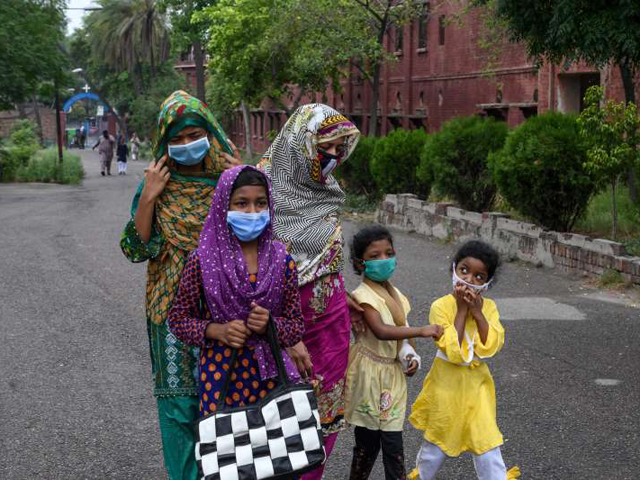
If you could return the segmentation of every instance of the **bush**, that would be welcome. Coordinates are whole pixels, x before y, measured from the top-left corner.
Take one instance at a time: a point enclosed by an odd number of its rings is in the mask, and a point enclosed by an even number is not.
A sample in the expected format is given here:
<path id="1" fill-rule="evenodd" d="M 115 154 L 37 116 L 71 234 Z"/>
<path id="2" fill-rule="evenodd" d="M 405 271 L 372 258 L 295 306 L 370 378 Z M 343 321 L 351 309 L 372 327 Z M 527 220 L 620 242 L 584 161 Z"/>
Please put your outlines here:
<path id="1" fill-rule="evenodd" d="M 30 120 L 22 120 L 15 123 L 10 134 L 9 139 L 0 156 L 2 181 L 13 181 L 16 177 L 16 172 L 21 168 L 25 166 L 38 150 L 40 146 L 36 132 L 36 127 Z"/>
<path id="2" fill-rule="evenodd" d="M 489 166 L 501 194 L 517 211 L 549 229 L 560 231 L 570 231 L 576 221 L 585 211 L 591 197 L 596 190 L 596 184 L 583 165 L 587 161 L 585 145 L 581 141 L 575 116 L 552 113 L 531 118 L 509 134 L 503 150 L 489 155 Z"/>
<path id="3" fill-rule="evenodd" d="M 424 177 L 419 181 L 416 176 L 416 170 L 420 161 L 420 155 L 428 136 L 423 130 L 406 130 L 398 129 L 392 131 L 385 137 L 378 139 L 374 149 L 371 164 L 371 171 L 377 187 L 381 193 L 413 193 L 422 198 L 428 198 L 431 188 L 431 179 Z"/>
<path id="4" fill-rule="evenodd" d="M 428 181 L 432 176 L 434 185 L 438 192 L 455 200 L 465 210 L 482 212 L 488 210 L 492 205 L 496 194 L 497 188 L 488 168 L 488 154 L 503 148 L 509 130 L 505 123 L 496 121 L 492 118 L 484 119 L 477 116 L 470 116 L 456 118 L 445 123 L 438 132 L 430 134 L 421 155 L 421 162 L 417 172 L 418 178 Z"/>
<path id="5" fill-rule="evenodd" d="M 372 200 L 378 196 L 375 182 L 370 168 L 371 160 L 376 143 L 379 138 L 362 136 L 359 141 L 354 151 L 344 164 L 337 169 L 335 175 L 341 182 L 348 192 L 358 195 L 364 195 Z"/>
<path id="6" fill-rule="evenodd" d="M 65 152 L 63 156 L 62 170 L 60 171 L 58 164 L 58 153 L 57 148 L 50 148 L 45 150 L 41 150 L 25 165 L 19 168 L 16 174 L 16 180 L 24 182 L 55 182 L 65 184 L 79 184 L 84 176 L 84 172 L 80 158 L 78 155 Z"/>

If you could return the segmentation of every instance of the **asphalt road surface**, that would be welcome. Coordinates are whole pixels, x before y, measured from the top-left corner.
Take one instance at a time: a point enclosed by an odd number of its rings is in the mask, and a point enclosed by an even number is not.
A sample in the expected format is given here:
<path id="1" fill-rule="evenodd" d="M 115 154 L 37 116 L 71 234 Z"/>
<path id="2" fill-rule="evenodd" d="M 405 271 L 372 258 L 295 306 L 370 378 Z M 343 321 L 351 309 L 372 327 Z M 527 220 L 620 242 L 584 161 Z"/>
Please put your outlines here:
<path id="1" fill-rule="evenodd" d="M 83 152 L 87 176 L 81 187 L 33 184 L 0 186 L 0 479 L 165 479 L 151 377 L 143 305 L 145 266 L 128 263 L 118 246 L 121 230 L 128 219 L 131 196 L 142 176 L 143 162 L 129 162 L 128 176 L 100 177 L 97 154 Z M 519 263 L 505 263 L 489 296 L 496 299 L 506 331 L 506 346 L 490 364 L 497 388 L 498 421 L 505 438 L 503 453 L 507 466 L 519 465 L 523 479 L 630 480 L 640 478 L 640 399 L 639 376 L 640 312 L 631 298 L 604 292 L 557 273 Z M 456 247 L 396 232 L 399 266 L 393 282 L 411 299 L 413 325 L 425 321 L 430 303 L 450 290 L 449 258 Z M 351 431 L 343 432 L 325 470 L 325 479 L 347 479 L 353 444 Z M 476 478 L 470 455 L 447 461 L 438 478 L 466 480 Z M 410 403 L 415 399 L 435 352 L 431 341 L 418 341 L 424 368 L 408 382 Z M 422 436 L 407 423 L 404 435 L 407 468 L 412 469 Z M 350 289 L 357 285 L 358 278 L 348 270 L 344 273 Z M 385 478 L 379 461 L 370 477 L 375 480 Z M 358 226 L 350 221 L 345 223 L 345 234 L 349 238 Z"/>

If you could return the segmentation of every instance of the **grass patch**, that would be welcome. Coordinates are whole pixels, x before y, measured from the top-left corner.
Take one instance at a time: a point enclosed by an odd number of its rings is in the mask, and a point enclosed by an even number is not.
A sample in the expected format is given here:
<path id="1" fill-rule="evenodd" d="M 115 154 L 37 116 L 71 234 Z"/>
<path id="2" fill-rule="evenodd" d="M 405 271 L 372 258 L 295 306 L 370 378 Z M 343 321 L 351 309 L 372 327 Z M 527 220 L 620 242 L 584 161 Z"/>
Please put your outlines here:
<path id="1" fill-rule="evenodd" d="M 574 229 L 576 233 L 581 233 L 594 237 L 611 239 L 612 217 L 611 203 L 612 203 L 610 190 L 605 190 L 595 195 L 590 202 L 585 214 L 577 223 Z M 620 186 L 617 190 L 616 196 L 618 208 L 618 240 L 622 243 L 628 242 L 640 237 L 640 206 L 633 204 L 626 187 Z"/>
<path id="2" fill-rule="evenodd" d="M 47 149 L 38 151 L 28 162 L 17 170 L 15 178 L 20 182 L 36 182 L 70 184 L 79 184 L 84 177 L 84 170 L 79 156 L 65 151 L 63 158 L 62 168 L 59 167 L 57 148 L 49 148 Z"/>
<path id="3" fill-rule="evenodd" d="M 624 277 L 621 273 L 615 270 L 608 269 L 598 278 L 597 283 L 599 287 L 610 289 L 614 289 L 618 290 L 627 288 L 631 285 Z"/>

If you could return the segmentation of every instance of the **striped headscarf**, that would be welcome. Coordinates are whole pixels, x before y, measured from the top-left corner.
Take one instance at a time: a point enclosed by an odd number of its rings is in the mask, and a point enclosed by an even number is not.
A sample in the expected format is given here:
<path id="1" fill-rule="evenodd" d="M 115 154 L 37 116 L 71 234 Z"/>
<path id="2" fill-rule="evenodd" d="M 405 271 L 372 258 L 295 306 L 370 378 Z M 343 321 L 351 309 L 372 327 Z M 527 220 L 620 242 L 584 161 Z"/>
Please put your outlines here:
<path id="1" fill-rule="evenodd" d="M 356 147 L 360 133 L 353 123 L 331 107 L 321 104 L 309 104 L 299 107 L 287 122 L 265 154 L 259 165 L 271 178 L 275 208 L 274 228 L 275 236 L 286 245 L 289 252 L 297 261 L 299 280 L 301 286 L 326 273 L 339 272 L 342 268 L 342 255 L 319 274 L 319 269 L 333 245 L 343 243 L 338 213 L 345 200 L 345 195 L 332 174 L 325 179 L 319 174 L 320 168 L 317 144 L 345 137 L 344 150 L 339 162 L 345 162 Z"/>

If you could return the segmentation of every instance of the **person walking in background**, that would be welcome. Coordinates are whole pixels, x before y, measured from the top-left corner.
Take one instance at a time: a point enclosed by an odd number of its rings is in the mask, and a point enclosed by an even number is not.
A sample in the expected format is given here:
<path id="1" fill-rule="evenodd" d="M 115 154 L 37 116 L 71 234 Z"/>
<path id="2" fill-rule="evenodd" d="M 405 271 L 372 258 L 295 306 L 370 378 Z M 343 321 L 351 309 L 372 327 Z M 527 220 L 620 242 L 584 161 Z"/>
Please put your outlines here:
<path id="1" fill-rule="evenodd" d="M 140 140 L 135 131 L 132 135 L 130 142 L 131 142 L 131 157 L 132 161 L 136 161 L 138 158 L 139 151 L 140 147 Z"/>
<path id="2" fill-rule="evenodd" d="M 118 173 L 120 175 L 126 175 L 127 163 L 127 158 L 129 150 L 128 149 L 124 135 L 121 135 L 116 154 L 117 155 Z"/>
<path id="3" fill-rule="evenodd" d="M 423 432 L 424 440 L 417 456 L 416 469 L 409 477 L 424 480 L 433 480 L 446 460 L 467 451 L 472 453 L 478 480 L 510 480 L 520 477 L 519 467 L 514 467 L 507 472 L 501 453 L 503 438 L 496 421 L 496 406 L 495 385 L 485 360 L 498 354 L 504 344 L 504 329 L 500 322 L 498 309 L 494 301 L 484 297 L 484 293 L 495 280 L 500 257 L 495 249 L 486 243 L 474 240 L 463 244 L 454 257 L 451 269 L 452 293 L 433 301 L 429 316 L 429 324 L 441 326 L 445 331 L 436 341 L 437 353 L 420 393 L 413 405 L 409 420 L 414 427 Z"/>
<path id="4" fill-rule="evenodd" d="M 406 297 L 389 281 L 396 268 L 396 254 L 390 232 L 383 226 L 376 225 L 362 228 L 353 238 L 351 245 L 351 260 L 356 274 L 365 276 L 363 281 L 352 294 L 356 301 L 363 307 L 365 322 L 368 328 L 356 335 L 356 342 L 351 348 L 347 373 L 345 409 L 345 417 L 348 423 L 355 426 L 355 444 L 349 480 L 367 480 L 382 448 L 385 480 L 406 480 L 406 474 L 402 433 L 407 403 L 407 384 L 404 376 L 413 376 L 420 366 L 420 359 L 409 339 L 430 337 L 439 338 L 444 330 L 439 324 L 411 328 L 406 320 L 411 307 Z"/>
<path id="5" fill-rule="evenodd" d="M 339 432 L 346 427 L 344 416 L 344 389 L 350 337 L 350 305 L 341 274 L 343 267 L 343 238 L 339 212 L 345 202 L 345 195 L 332 173 L 355 149 L 360 133 L 353 123 L 334 109 L 322 104 L 308 104 L 298 108 L 279 133 L 258 166 L 270 176 L 273 186 L 274 214 L 273 223 L 275 238 L 283 242 L 297 263 L 303 315 L 305 319 L 305 330 L 303 341 L 287 350 L 303 376 L 314 383 L 327 456 L 331 453 Z M 303 480 L 320 480 L 325 466 L 303 475 Z M 352 309 L 363 312 L 356 303 L 352 302 Z"/>
<path id="6" fill-rule="evenodd" d="M 131 208 L 131 217 L 122 234 L 120 245 L 125 256 L 132 262 L 147 262 L 146 313 L 154 387 L 162 441 L 165 467 L 170 480 L 194 480 L 197 476 L 197 466 L 194 454 L 195 442 L 193 425 L 199 416 L 198 348 L 183 345 L 168 328 L 167 319 L 189 253 L 198 247 L 201 230 L 210 208 L 214 190 L 221 171 L 240 164 L 239 154 L 210 111 L 202 102 L 183 91 L 176 91 L 162 103 L 158 117 L 154 158 L 145 172 L 145 178 L 136 191 Z"/>
<path id="7" fill-rule="evenodd" d="M 92 148 L 93 151 L 97 147 L 100 158 L 101 168 L 101 176 L 111 175 L 110 170 L 114 153 L 115 141 L 114 137 L 109 134 L 107 130 L 104 130 L 102 136 L 100 136 L 97 142 Z"/>

